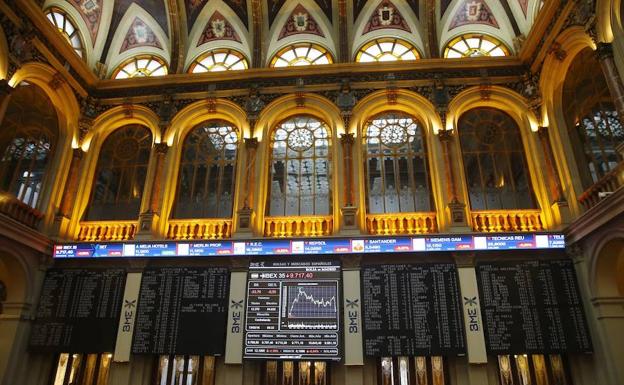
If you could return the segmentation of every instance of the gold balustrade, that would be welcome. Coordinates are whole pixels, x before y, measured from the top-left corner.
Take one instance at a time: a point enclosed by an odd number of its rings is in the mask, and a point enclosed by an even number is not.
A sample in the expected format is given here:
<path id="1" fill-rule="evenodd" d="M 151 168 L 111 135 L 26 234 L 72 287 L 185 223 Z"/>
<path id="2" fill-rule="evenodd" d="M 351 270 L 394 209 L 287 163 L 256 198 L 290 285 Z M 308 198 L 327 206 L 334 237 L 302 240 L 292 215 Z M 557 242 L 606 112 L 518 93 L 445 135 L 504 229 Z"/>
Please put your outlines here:
<path id="1" fill-rule="evenodd" d="M 9 217 L 20 223 L 32 228 L 37 228 L 44 215 L 39 211 L 24 203 L 10 194 L 5 192 L 0 192 L 0 213 Z"/>
<path id="2" fill-rule="evenodd" d="M 92 222 L 80 222 L 80 230 L 77 239 L 79 241 L 121 241 L 134 239 L 137 229 L 137 221 L 102 221 Z"/>
<path id="3" fill-rule="evenodd" d="M 213 239 L 217 239 L 230 238 L 232 233 L 232 220 L 228 218 L 229 219 L 181 219 L 169 220 L 168 223 L 167 238 L 177 240 L 190 240 Z"/>
<path id="4" fill-rule="evenodd" d="M 425 234 L 437 232 L 437 218 L 435 212 L 423 212 L 419 213 L 403 213 L 381 214 L 368 214 L 366 217 L 366 224 L 367 232 L 372 235 L 390 235 L 413 234 Z"/>
<path id="5" fill-rule="evenodd" d="M 333 234 L 333 218 L 330 216 L 303 216 L 299 217 L 266 217 L 264 222 L 264 236 L 270 237 L 313 236 L 325 236 Z"/>
<path id="6" fill-rule="evenodd" d="M 614 192 L 624 184 L 624 162 L 621 162 L 618 166 L 595 183 L 579 197 L 579 201 L 587 210 L 599 203 L 604 198 L 601 193 L 610 193 Z"/>
<path id="7" fill-rule="evenodd" d="M 544 227 L 540 210 L 492 210 L 490 211 L 474 211 L 471 213 L 473 230 L 477 232 L 528 232 L 544 230 Z"/>

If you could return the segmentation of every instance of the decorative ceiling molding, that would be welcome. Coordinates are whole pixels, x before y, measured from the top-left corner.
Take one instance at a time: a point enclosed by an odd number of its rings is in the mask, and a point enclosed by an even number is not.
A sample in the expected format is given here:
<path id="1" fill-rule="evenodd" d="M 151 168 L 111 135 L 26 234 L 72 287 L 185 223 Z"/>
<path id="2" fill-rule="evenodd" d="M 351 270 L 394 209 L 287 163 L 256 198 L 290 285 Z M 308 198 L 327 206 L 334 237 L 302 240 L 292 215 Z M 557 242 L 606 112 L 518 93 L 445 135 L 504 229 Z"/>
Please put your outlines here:
<path id="1" fill-rule="evenodd" d="M 234 12 L 240 19 L 243 23 L 248 30 L 249 28 L 249 17 L 247 5 L 247 0 L 223 0 Z"/>
<path id="2" fill-rule="evenodd" d="M 384 1 L 378 5 L 378 6 L 372 14 L 363 30 L 363 34 L 365 34 L 372 31 L 384 29 L 400 29 L 408 32 L 412 32 L 405 19 L 402 15 L 397 7 L 391 1 Z"/>
<path id="3" fill-rule="evenodd" d="M 321 30 L 319 25 L 310 12 L 309 12 L 299 3 L 293 10 L 282 28 L 278 38 L 278 41 L 289 36 L 300 34 L 311 34 L 323 37 L 326 37 Z"/>
<path id="4" fill-rule="evenodd" d="M 452 2 L 454 0 L 440 0 L 440 18 L 442 18 L 449 6 Z"/>
<path id="5" fill-rule="evenodd" d="M 219 40 L 229 40 L 241 43 L 241 39 L 230 22 L 219 12 L 215 11 L 209 19 L 200 38 L 198 39 L 197 47 L 208 42 Z"/>
<path id="6" fill-rule="evenodd" d="M 140 47 L 154 47 L 162 49 L 162 45 L 149 25 L 138 17 L 135 18 L 127 32 L 120 48 L 119 53 L 122 53 L 133 48 Z"/>
<path id="7" fill-rule="evenodd" d="M 449 31 L 453 29 L 464 25 L 475 24 L 487 25 L 499 29 L 499 25 L 490 8 L 484 0 L 465 0 L 463 4 L 459 8 L 452 20 L 449 27 Z"/>
<path id="8" fill-rule="evenodd" d="M 314 0 L 315 2 L 318 6 L 323 12 L 330 22 L 331 23 L 333 23 L 333 19 L 332 17 L 333 13 L 332 11 L 333 9 L 331 0 Z"/>
<path id="9" fill-rule="evenodd" d="M 95 43 L 99 28 L 101 20 L 102 12 L 102 0 L 90 0 L 86 1 L 78 0 L 69 0 L 68 2 L 78 11 L 89 29 L 89 33 L 91 37 L 91 41 Z"/>
<path id="10" fill-rule="evenodd" d="M 269 28 L 271 28 L 276 18 L 284 4 L 285 4 L 286 0 L 266 0 L 267 2 L 268 22 Z"/>
<path id="11" fill-rule="evenodd" d="M 405 0 L 412 10 L 418 19 L 420 19 L 420 1 L 418 0 Z"/>
<path id="12" fill-rule="evenodd" d="M 184 0 L 187 20 L 187 33 L 190 33 L 191 30 L 203 8 L 207 4 L 208 0 Z"/>
<path id="13" fill-rule="evenodd" d="M 527 17 L 528 8 L 529 2 L 529 0 L 517 0 L 524 14 L 525 18 Z"/>

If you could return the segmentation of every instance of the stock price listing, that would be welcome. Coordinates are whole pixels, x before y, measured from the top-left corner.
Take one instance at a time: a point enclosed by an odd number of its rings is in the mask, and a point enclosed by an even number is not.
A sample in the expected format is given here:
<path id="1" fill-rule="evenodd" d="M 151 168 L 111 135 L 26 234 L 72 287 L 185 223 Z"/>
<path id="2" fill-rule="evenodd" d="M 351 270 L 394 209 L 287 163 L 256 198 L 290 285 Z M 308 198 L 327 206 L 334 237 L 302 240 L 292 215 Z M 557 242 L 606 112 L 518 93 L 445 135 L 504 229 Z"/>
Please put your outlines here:
<path id="1" fill-rule="evenodd" d="M 247 293 L 247 307 L 245 329 L 245 358 L 320 359 L 339 360 L 339 313 L 340 267 L 337 262 L 291 262 L 277 263 L 255 262 L 250 265 Z"/>

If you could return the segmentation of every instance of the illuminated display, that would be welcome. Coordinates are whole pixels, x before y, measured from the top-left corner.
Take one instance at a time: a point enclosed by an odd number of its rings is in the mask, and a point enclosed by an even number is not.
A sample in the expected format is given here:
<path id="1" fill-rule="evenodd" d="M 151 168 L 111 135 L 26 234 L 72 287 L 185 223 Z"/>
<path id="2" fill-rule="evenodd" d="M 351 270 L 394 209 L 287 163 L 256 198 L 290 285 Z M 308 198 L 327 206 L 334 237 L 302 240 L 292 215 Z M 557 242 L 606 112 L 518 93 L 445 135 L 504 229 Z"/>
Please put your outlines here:
<path id="1" fill-rule="evenodd" d="M 484 250 L 547 249 L 565 249 L 565 239 L 563 234 L 498 234 L 494 235 L 468 235 L 408 237 L 331 238 L 312 240 L 269 239 L 245 241 L 162 242 L 142 242 L 76 243 L 54 245 L 54 258 L 154 257 L 200 257 L 238 255 L 281 255 L 373 253 L 416 252 Z"/>
<path id="2" fill-rule="evenodd" d="M 340 265 L 336 262 L 314 262 L 280 263 L 252 262 L 249 269 L 249 277 L 247 289 L 247 306 L 245 328 L 246 332 L 244 354 L 246 358 L 322 359 L 339 360 L 339 321 Z"/>

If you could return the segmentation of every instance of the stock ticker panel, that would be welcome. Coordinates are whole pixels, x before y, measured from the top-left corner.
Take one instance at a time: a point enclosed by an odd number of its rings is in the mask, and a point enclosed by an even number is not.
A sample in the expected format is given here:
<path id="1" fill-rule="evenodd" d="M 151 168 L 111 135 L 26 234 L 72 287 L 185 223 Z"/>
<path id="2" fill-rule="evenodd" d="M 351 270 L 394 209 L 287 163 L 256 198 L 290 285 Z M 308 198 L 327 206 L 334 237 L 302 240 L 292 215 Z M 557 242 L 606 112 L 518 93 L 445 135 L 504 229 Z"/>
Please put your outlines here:
<path id="1" fill-rule="evenodd" d="M 245 358 L 323 359 L 340 360 L 339 337 L 339 310 L 340 304 L 339 299 L 341 270 L 338 262 L 251 262 L 247 290 L 247 303 L 245 329 Z"/>
<path id="2" fill-rule="evenodd" d="M 455 355 L 465 353 L 465 346 L 462 313 L 456 266 L 448 263 L 434 264 L 393 264 L 364 266 L 361 271 L 364 349 L 367 356 L 394 356 Z"/>

